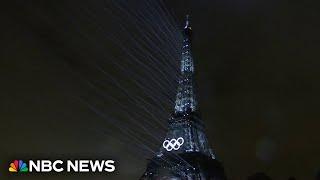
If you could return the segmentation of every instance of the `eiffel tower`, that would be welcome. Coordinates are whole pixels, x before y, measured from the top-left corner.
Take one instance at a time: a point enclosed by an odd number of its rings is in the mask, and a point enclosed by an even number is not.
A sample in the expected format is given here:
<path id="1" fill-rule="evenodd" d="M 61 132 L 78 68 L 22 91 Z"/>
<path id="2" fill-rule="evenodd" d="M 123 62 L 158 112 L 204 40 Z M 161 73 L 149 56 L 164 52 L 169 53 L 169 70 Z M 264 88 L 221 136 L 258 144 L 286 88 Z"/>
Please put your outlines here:
<path id="1" fill-rule="evenodd" d="M 183 31 L 183 43 L 181 60 L 179 84 L 176 96 L 174 111 L 168 121 L 168 131 L 160 149 L 156 154 L 149 162 L 146 170 L 140 179 L 143 180 L 224 180 L 226 179 L 222 165 L 215 159 L 215 155 L 210 147 L 205 133 L 204 124 L 201 118 L 197 101 L 194 74 L 194 64 L 191 50 L 192 30 L 188 14 Z"/>

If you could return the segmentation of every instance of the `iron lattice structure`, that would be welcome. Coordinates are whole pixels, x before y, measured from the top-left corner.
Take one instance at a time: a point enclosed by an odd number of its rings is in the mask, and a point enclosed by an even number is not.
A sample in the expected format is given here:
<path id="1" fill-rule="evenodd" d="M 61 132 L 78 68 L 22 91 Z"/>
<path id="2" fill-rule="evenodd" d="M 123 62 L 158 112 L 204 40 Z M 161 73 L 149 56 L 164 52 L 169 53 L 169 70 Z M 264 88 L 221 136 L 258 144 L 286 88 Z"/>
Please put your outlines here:
<path id="1" fill-rule="evenodd" d="M 201 119 L 195 91 L 196 89 L 194 75 L 195 70 L 191 48 L 192 30 L 189 18 L 187 15 L 186 23 L 183 32 L 184 37 L 182 50 L 179 83 L 175 103 L 174 111 L 168 122 L 168 131 L 159 152 L 149 162 L 146 171 L 141 178 L 141 180 L 156 180 L 161 179 L 180 180 L 225 180 L 224 170 L 221 164 L 216 160 L 213 152 L 209 145 L 205 132 L 203 121 Z"/>

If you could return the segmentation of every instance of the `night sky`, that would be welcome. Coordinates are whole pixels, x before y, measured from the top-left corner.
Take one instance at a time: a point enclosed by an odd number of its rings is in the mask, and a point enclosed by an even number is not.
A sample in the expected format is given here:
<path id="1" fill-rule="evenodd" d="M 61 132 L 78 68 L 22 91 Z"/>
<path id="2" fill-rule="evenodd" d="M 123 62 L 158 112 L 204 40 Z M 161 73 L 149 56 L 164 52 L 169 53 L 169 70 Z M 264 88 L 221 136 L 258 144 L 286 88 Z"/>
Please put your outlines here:
<path id="1" fill-rule="evenodd" d="M 320 52 L 320 18 L 319 3 L 310 1 L 252 0 L 198 0 L 194 1 L 166 0 L 166 6 L 182 24 L 186 13 L 191 14 L 194 33 L 193 52 L 196 65 L 199 102 L 209 141 L 219 160 L 223 163 L 228 177 L 234 180 L 244 179 L 257 172 L 264 172 L 276 180 L 287 179 L 290 175 L 302 180 L 313 179 L 320 166 L 320 124 L 319 119 L 320 95 Z M 136 179 L 145 171 L 146 161 L 145 157 L 135 156 L 136 150 L 116 140 L 122 135 L 74 97 L 83 96 L 90 100 L 95 98 L 82 79 L 83 77 L 94 79 L 98 77 L 91 68 L 79 62 L 101 58 L 96 47 L 113 49 L 112 45 L 103 40 L 104 33 L 95 31 L 97 26 L 91 26 L 81 9 L 86 7 L 85 1 L 44 2 L 32 0 L 32 1 L 11 1 L 2 5 L 1 15 L 0 92 L 0 131 L 1 135 L 0 154 L 1 173 L 7 174 L 8 163 L 15 158 L 35 159 L 82 158 L 114 158 L 117 162 L 117 173 L 110 175 L 46 175 L 45 179 Z M 70 20 L 76 22 L 78 29 L 91 37 L 95 46 L 91 46 L 69 23 Z M 99 22 L 105 22 L 104 29 L 112 28 L 111 18 L 97 12 Z M 90 2 L 92 11 L 104 5 L 104 1 Z M 24 179 L 24 177 L 16 177 L 0 174 L 0 179 Z M 39 175 L 30 175 L 25 179 L 44 179 Z M 112 66 L 104 66 L 106 71 L 113 71 Z M 101 133 L 101 129 L 109 130 L 107 134 Z M 123 98 L 121 103 L 126 104 L 127 99 Z M 170 111 L 162 116 L 169 116 Z M 115 104 L 113 111 L 118 110 Z"/>

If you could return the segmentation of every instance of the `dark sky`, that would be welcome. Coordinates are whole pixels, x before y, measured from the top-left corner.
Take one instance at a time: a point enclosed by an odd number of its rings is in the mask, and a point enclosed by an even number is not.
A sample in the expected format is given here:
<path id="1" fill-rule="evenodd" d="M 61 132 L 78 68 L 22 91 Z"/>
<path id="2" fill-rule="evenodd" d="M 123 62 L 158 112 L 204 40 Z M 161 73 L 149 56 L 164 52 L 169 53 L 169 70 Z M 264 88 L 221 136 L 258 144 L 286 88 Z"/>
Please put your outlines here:
<path id="1" fill-rule="evenodd" d="M 319 3 L 310 1 L 254 0 L 199 0 L 195 1 L 169 0 L 165 4 L 181 22 L 186 13 L 191 13 L 194 33 L 193 49 L 197 72 L 197 79 L 202 116 L 206 125 L 208 137 L 219 159 L 224 165 L 227 175 L 230 179 L 239 180 L 259 171 L 265 172 L 274 179 L 278 180 L 294 176 L 298 179 L 312 179 L 320 166 L 319 105 L 320 99 L 320 61 L 320 20 Z M 86 23 L 85 16 L 79 11 L 69 12 L 70 8 L 79 9 L 86 4 L 79 1 L 57 2 L 31 1 L 19 1 L 2 4 L 1 17 L 1 31 L 0 98 L 0 130 L 2 139 L 0 147 L 1 161 L 1 168 L 6 170 L 8 162 L 16 158 L 113 158 L 117 160 L 119 167 L 116 175 L 111 175 L 109 179 L 136 179 L 144 172 L 146 160 L 134 157 L 130 147 L 117 142 L 112 130 L 108 136 L 103 136 L 95 130 L 101 128 L 111 128 L 85 106 L 74 99 L 72 95 L 89 93 L 84 85 L 64 62 L 75 62 L 86 59 L 97 59 L 99 55 L 86 54 L 85 49 L 92 53 L 94 50 L 72 30 L 64 32 L 58 31 L 68 26 L 68 20 L 79 20 L 79 29 L 86 29 L 81 32 L 94 34 L 94 30 Z M 59 175 L 48 175 L 45 179 L 79 179 L 81 176 Z M 96 33 L 93 39 L 98 47 L 105 42 L 98 38 L 104 34 Z M 106 177 L 85 175 L 81 179 L 106 179 Z M 90 71 L 81 66 L 85 76 L 91 76 Z M 96 7 L 103 6 L 103 0 L 93 3 Z M 112 26 L 106 19 L 105 27 Z M 30 179 L 42 178 L 38 176 L 31 176 Z M 108 18 L 101 15 L 100 19 Z"/>

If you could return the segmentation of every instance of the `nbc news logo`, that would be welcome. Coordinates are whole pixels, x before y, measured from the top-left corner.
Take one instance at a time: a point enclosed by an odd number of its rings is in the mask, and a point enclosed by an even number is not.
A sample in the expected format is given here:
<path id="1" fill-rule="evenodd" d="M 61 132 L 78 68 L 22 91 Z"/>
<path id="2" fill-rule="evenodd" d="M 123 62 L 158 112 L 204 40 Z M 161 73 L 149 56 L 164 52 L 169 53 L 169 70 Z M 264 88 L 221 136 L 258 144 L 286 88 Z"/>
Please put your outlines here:
<path id="1" fill-rule="evenodd" d="M 57 160 L 53 161 L 49 160 L 30 160 L 28 161 L 28 165 L 22 160 L 15 160 L 9 164 L 9 172 L 14 173 L 38 172 L 56 172 L 58 173 L 66 171 L 67 172 L 75 172 L 79 173 L 84 172 L 106 172 L 110 173 L 115 171 L 115 164 L 114 166 L 115 161 L 111 160 L 68 160 L 65 162 L 61 160 Z"/>

